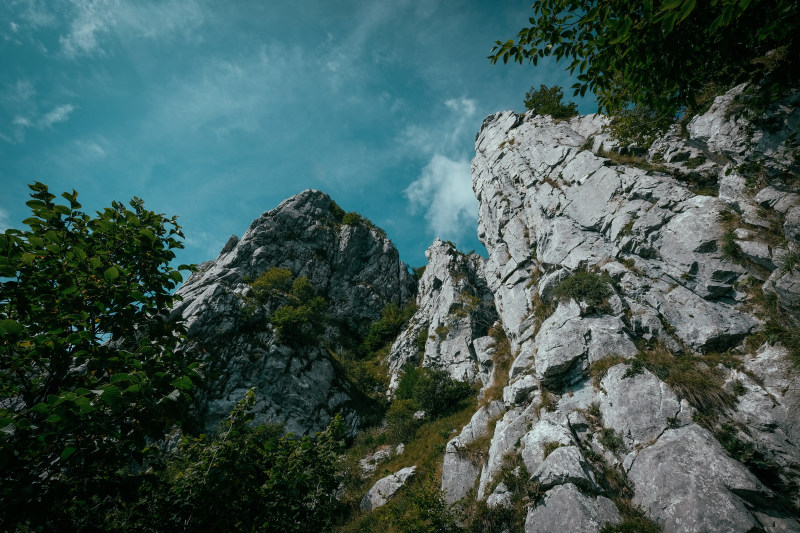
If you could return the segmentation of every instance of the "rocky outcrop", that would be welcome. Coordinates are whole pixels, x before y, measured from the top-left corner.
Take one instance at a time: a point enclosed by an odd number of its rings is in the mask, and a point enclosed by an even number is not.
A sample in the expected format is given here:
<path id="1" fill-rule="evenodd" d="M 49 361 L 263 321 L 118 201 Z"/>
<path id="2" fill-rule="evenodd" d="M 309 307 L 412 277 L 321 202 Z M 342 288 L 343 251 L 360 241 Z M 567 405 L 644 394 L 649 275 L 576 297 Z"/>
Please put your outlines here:
<path id="1" fill-rule="evenodd" d="M 476 253 L 465 255 L 458 251 L 453 244 L 436 239 L 426 252 L 428 262 L 418 284 L 417 311 L 393 344 L 387 361 L 392 375 L 392 388 L 396 387 L 403 365 L 411 364 L 446 370 L 456 380 L 489 384 L 492 370 L 491 339 L 486 336 L 489 328 L 497 318 L 491 293 L 483 276 L 484 259 Z"/>
<path id="2" fill-rule="evenodd" d="M 479 236 L 490 253 L 483 270 L 501 322 L 516 355 L 503 396 L 505 410 L 482 453 L 471 452 L 472 464 L 456 459 L 455 452 L 474 434 L 473 423 L 447 445 L 442 481 L 451 501 L 468 492 L 480 462 L 476 496 L 500 506 L 514 498 L 500 476 L 517 455 L 541 493 L 529 506 L 525 531 L 595 531 L 619 521 L 627 497 L 651 520 L 668 531 L 800 531 L 797 515 L 798 425 L 794 422 L 797 398 L 785 360 L 786 350 L 762 332 L 770 319 L 757 304 L 764 293 L 776 303 L 787 324 L 796 319 L 800 297 L 797 262 L 800 209 L 796 180 L 798 153 L 794 141 L 800 120 L 795 95 L 767 110 L 770 125 L 781 124 L 765 132 L 735 112 L 745 87 L 737 87 L 688 124 L 688 137 L 677 128 L 655 142 L 644 157 L 622 156 L 606 131 L 607 119 L 596 114 L 557 122 L 550 117 L 504 112 L 487 117 L 478 135 L 472 169 L 473 187 L 480 205 Z M 616 486 L 606 478 L 613 469 Z"/>
<path id="3" fill-rule="evenodd" d="M 416 466 L 410 466 L 402 469 L 395 473 L 380 479 L 376 482 L 364 496 L 361 502 L 361 509 L 365 511 L 373 510 L 386 504 L 389 499 L 401 488 L 405 485 L 409 478 L 415 475 Z"/>
<path id="4" fill-rule="evenodd" d="M 172 312 L 186 321 L 189 341 L 185 348 L 200 354 L 209 383 L 199 409 L 207 428 L 211 429 L 226 415 L 249 388 L 256 387 L 255 422 L 285 423 L 287 430 L 302 434 L 323 429 L 338 411 L 346 412 L 351 429 L 357 425 L 356 392 L 340 374 L 328 351 L 320 342 L 288 343 L 279 340 L 269 320 L 272 307 L 255 299 L 249 281 L 273 267 L 288 269 L 294 278 L 307 277 L 316 293 L 327 301 L 327 328 L 321 337 L 334 346 L 343 337 L 355 337 L 380 316 L 383 308 L 390 303 L 401 305 L 416 293 L 413 277 L 384 233 L 359 217 L 343 218 L 344 212 L 324 193 L 307 189 L 256 219 L 241 239 L 232 236 L 216 260 L 202 264 L 176 293 L 183 299 Z"/>

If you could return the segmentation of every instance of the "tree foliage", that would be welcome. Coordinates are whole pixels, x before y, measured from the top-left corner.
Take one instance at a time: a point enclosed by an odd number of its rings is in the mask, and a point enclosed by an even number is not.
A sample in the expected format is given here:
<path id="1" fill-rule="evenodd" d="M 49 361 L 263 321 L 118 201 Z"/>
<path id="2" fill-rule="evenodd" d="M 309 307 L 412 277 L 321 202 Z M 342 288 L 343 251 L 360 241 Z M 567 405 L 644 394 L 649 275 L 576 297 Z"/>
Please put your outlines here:
<path id="1" fill-rule="evenodd" d="M 532 7 L 535 14 L 529 20 L 531 26 L 521 30 L 515 40 L 497 41 L 490 57 L 492 62 L 513 60 L 522 63 L 526 60 L 536 65 L 541 58 L 549 56 L 568 62 L 567 70 L 571 73 L 578 72 L 575 94 L 584 95 L 588 89 L 595 93 L 601 110 L 614 113 L 633 104 L 648 105 L 662 116 L 674 116 L 677 110 L 695 105 L 698 94 L 709 81 L 729 85 L 758 68 L 753 60 L 783 46 L 785 62 L 782 68 L 796 78 L 799 55 L 798 43 L 800 6 L 796 0 L 535 0 Z"/>
<path id="2" fill-rule="evenodd" d="M 251 409 L 255 402 L 255 394 L 252 388 L 237 405 L 215 435 L 183 439 L 176 453 L 170 456 L 158 483 L 147 488 L 136 506 L 119 520 L 118 527 L 128 530 L 179 531 L 238 531 L 297 532 L 329 530 L 336 517 L 340 506 L 335 496 L 341 477 L 337 467 L 337 460 L 344 447 L 344 426 L 341 416 L 336 416 L 326 430 L 314 436 L 297 437 L 291 434 L 285 434 L 281 426 L 264 425 L 253 427 Z"/>
<path id="3" fill-rule="evenodd" d="M 183 264 L 177 271 L 170 266 L 183 236 L 175 219 L 145 209 L 142 201 L 135 197 L 128 208 L 117 201 L 93 218 L 81 211 L 76 192 L 62 194 L 67 203 L 57 203 L 45 184 L 31 184 L 31 217 L 24 221 L 30 230 L 7 229 L 0 239 L 0 493 L 0 530 L 29 523 L 31 527 L 62 529 L 79 526 L 89 513 L 126 496 L 138 474 L 129 466 L 146 464 L 153 440 L 160 439 L 173 424 L 185 421 L 192 389 L 201 377 L 196 365 L 174 351 L 184 330 L 165 315 L 175 297 L 170 293 L 182 279 L 179 270 L 191 269 Z"/>
<path id="4" fill-rule="evenodd" d="M 266 304 L 273 309 L 269 319 L 276 331 L 278 338 L 283 342 L 299 344 L 314 342 L 327 325 L 325 313 L 328 304 L 322 296 L 316 296 L 312 283 L 305 277 L 293 278 L 291 271 L 283 268 L 272 267 L 258 275 L 256 279 L 250 283 L 256 302 L 260 305 Z M 251 297 L 250 306 L 255 305 Z"/>
<path id="5" fill-rule="evenodd" d="M 555 118 L 569 118 L 578 114 L 577 104 L 571 102 L 565 105 L 563 102 L 563 89 L 557 86 L 547 87 L 544 85 L 540 85 L 540 89 L 536 90 L 531 88 L 526 95 L 524 102 L 526 108 L 532 110 L 541 115 L 549 115 Z"/>

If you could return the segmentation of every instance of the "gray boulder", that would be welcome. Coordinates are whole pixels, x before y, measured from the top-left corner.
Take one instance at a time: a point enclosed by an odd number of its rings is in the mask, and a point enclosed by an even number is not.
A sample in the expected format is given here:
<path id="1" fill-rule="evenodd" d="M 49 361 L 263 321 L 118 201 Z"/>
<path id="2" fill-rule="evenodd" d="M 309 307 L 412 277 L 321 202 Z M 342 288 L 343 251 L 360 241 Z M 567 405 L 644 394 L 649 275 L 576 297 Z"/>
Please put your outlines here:
<path id="1" fill-rule="evenodd" d="M 528 512 L 525 524 L 525 533 L 549 533 L 558 531 L 583 532 L 598 532 L 607 524 L 615 525 L 621 521 L 621 517 L 614 503 L 608 498 L 601 496 L 594 498 L 583 494 L 573 483 L 559 485 L 547 492 L 542 503 L 531 508 Z"/>
<path id="2" fill-rule="evenodd" d="M 386 504 L 391 497 L 401 488 L 406 484 L 407 480 L 415 474 L 416 466 L 410 466 L 402 469 L 395 473 L 378 480 L 363 497 L 361 503 L 361 509 L 364 511 L 370 511 L 378 508 Z"/>

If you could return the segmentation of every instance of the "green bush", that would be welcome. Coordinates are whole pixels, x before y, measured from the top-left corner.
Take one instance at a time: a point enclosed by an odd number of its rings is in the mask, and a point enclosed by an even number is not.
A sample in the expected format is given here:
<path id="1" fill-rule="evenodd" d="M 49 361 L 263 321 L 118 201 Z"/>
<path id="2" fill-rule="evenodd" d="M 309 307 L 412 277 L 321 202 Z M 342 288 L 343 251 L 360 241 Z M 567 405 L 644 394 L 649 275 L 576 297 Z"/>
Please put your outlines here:
<path id="1" fill-rule="evenodd" d="M 254 292 L 255 296 L 259 301 L 263 302 L 272 297 L 287 293 L 291 290 L 292 284 L 292 272 L 288 269 L 272 267 L 268 270 L 260 273 L 255 280 L 249 283 Z"/>
<path id="2" fill-rule="evenodd" d="M 445 370 L 407 366 L 394 395 L 400 400 L 413 400 L 416 409 L 422 409 L 428 417 L 435 418 L 456 410 L 459 406 L 459 402 L 473 395 L 473 388 L 471 384 L 454 380 Z"/>
<path id="3" fill-rule="evenodd" d="M 429 417 L 437 417 L 457 409 L 460 402 L 473 394 L 472 384 L 455 380 L 444 370 L 424 368 L 417 379 L 413 389 L 413 399 L 420 408 L 424 410 Z"/>
<path id="4" fill-rule="evenodd" d="M 338 470 L 338 459 L 344 448 L 344 425 L 340 416 L 336 417 L 326 430 L 313 436 L 297 437 L 291 434 L 285 434 L 280 426 L 250 426 L 255 396 L 252 388 L 214 435 L 183 439 L 177 451 L 169 457 L 157 483 L 144 488 L 141 499 L 136 506 L 117 515 L 115 526 L 120 530 L 171 531 L 321 531 L 330 529 L 341 507 L 335 496 L 341 476 Z"/>
<path id="5" fill-rule="evenodd" d="M 599 275 L 595 273 L 587 271 L 577 271 L 566 278 L 553 288 L 552 295 L 558 299 L 574 299 L 586 303 L 589 311 L 604 311 L 607 303 L 606 299 L 614 293 L 609 285 L 610 278 L 606 275 Z"/>
<path id="6" fill-rule="evenodd" d="M 641 149 L 648 149 L 656 139 L 662 135 L 673 122 L 673 117 L 669 115 L 661 115 L 655 110 L 647 106 L 638 105 L 621 110 L 614 114 L 610 127 L 612 137 L 620 142 L 623 147 L 633 144 Z"/>
<path id="7" fill-rule="evenodd" d="M 242 310 L 245 318 L 255 315 L 256 306 L 269 303 L 273 307 L 278 306 L 269 317 L 270 323 L 275 327 L 278 339 L 282 342 L 305 344 L 313 343 L 324 330 L 327 324 L 325 313 L 327 303 L 324 298 L 315 295 L 314 287 L 305 276 L 294 279 L 290 270 L 282 268 L 272 267 L 266 271 L 259 274 L 255 280 L 249 283 L 254 293 L 254 297 L 245 298 L 246 304 Z"/>
<path id="8" fill-rule="evenodd" d="M 452 509 L 448 506 L 440 489 L 433 475 L 429 475 L 425 480 L 413 482 L 401 493 L 395 504 L 388 507 L 384 520 L 398 531 L 404 533 L 454 533 L 461 530 L 456 524 L 456 516 Z"/>
<path id="9" fill-rule="evenodd" d="M 413 400 L 407 399 L 398 399 L 393 402 L 389 408 L 386 415 L 386 428 L 387 438 L 394 443 L 404 442 L 414 437 L 422 422 L 414 418 L 414 413 L 418 411 L 419 407 Z"/>
<path id="10" fill-rule="evenodd" d="M 359 225 L 364 223 L 365 219 L 359 213 L 355 212 L 346 212 L 343 216 L 341 221 L 342 225 Z"/>
<path id="11" fill-rule="evenodd" d="M 419 379 L 423 372 L 422 369 L 407 364 L 403 369 L 403 373 L 395 393 L 395 398 L 409 400 L 413 398 L 415 388 Z"/>
<path id="12" fill-rule="evenodd" d="M 359 347 L 359 353 L 363 356 L 375 351 L 379 349 L 388 343 L 393 341 L 402 330 L 403 327 L 416 310 L 416 306 L 412 301 L 402 309 L 393 303 L 388 304 L 382 311 L 381 318 L 371 324 L 367 333 Z"/>
<path id="13" fill-rule="evenodd" d="M 81 211 L 76 192 L 61 194 L 66 202 L 58 201 L 44 183 L 31 184 L 30 217 L 24 220 L 27 230 L 8 229 L 0 235 L 0 508 L 0 531 L 67 531 L 104 529 L 102 522 L 107 511 L 129 501 L 146 477 L 145 467 L 158 461 L 161 455 L 153 444 L 172 426 L 188 423 L 193 389 L 202 379 L 186 350 L 176 350 L 185 330 L 179 322 L 164 320 L 175 300 L 174 290 L 188 266 L 170 267 L 183 235 L 176 219 L 145 209 L 143 201 L 135 197 L 127 207 L 119 201 L 92 216 Z"/>
<path id="14" fill-rule="evenodd" d="M 533 110 L 540 115 L 549 115 L 554 118 L 568 118 L 578 114 L 577 106 L 573 101 L 566 105 L 562 102 L 563 96 L 563 92 L 562 88 L 557 86 L 549 87 L 540 84 L 540 89 L 536 90 L 532 87 L 526 94 L 524 102 L 526 109 Z"/>

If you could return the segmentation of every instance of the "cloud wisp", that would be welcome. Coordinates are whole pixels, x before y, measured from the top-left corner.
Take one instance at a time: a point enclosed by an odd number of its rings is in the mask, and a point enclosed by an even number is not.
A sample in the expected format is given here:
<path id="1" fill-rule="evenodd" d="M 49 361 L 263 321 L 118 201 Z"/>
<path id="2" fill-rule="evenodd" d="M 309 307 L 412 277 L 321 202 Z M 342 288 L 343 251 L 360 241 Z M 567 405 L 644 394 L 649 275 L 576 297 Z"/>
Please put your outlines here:
<path id="1" fill-rule="evenodd" d="M 428 128 L 417 125 L 407 128 L 403 133 L 403 140 L 409 148 L 427 155 L 430 159 L 418 178 L 405 189 L 404 193 L 408 201 L 411 214 L 423 212 L 429 229 L 435 236 L 445 239 L 458 240 L 474 228 L 478 217 L 478 204 L 471 187 L 470 166 L 465 147 L 469 147 L 468 128 L 477 108 L 475 100 L 464 97 L 445 101 L 444 105 L 451 112 L 445 128 Z"/>
<path id="2" fill-rule="evenodd" d="M 424 168 L 420 177 L 409 186 L 404 192 L 409 202 L 412 215 L 424 211 L 429 228 L 436 236 L 448 240 L 455 240 L 465 235 L 466 229 L 472 227 L 477 222 L 478 204 L 471 188 L 470 179 L 470 162 L 466 159 L 455 160 L 437 153 Z"/>
<path id="3" fill-rule="evenodd" d="M 118 0 L 71 0 L 67 3 L 72 15 L 68 31 L 59 38 L 62 54 L 69 59 L 75 59 L 82 56 L 105 55 L 104 41 L 113 36 L 128 39 L 168 40 L 178 36 L 191 40 L 201 40 L 194 32 L 204 21 L 203 11 L 195 1 L 141 2 L 125 2 Z"/>

